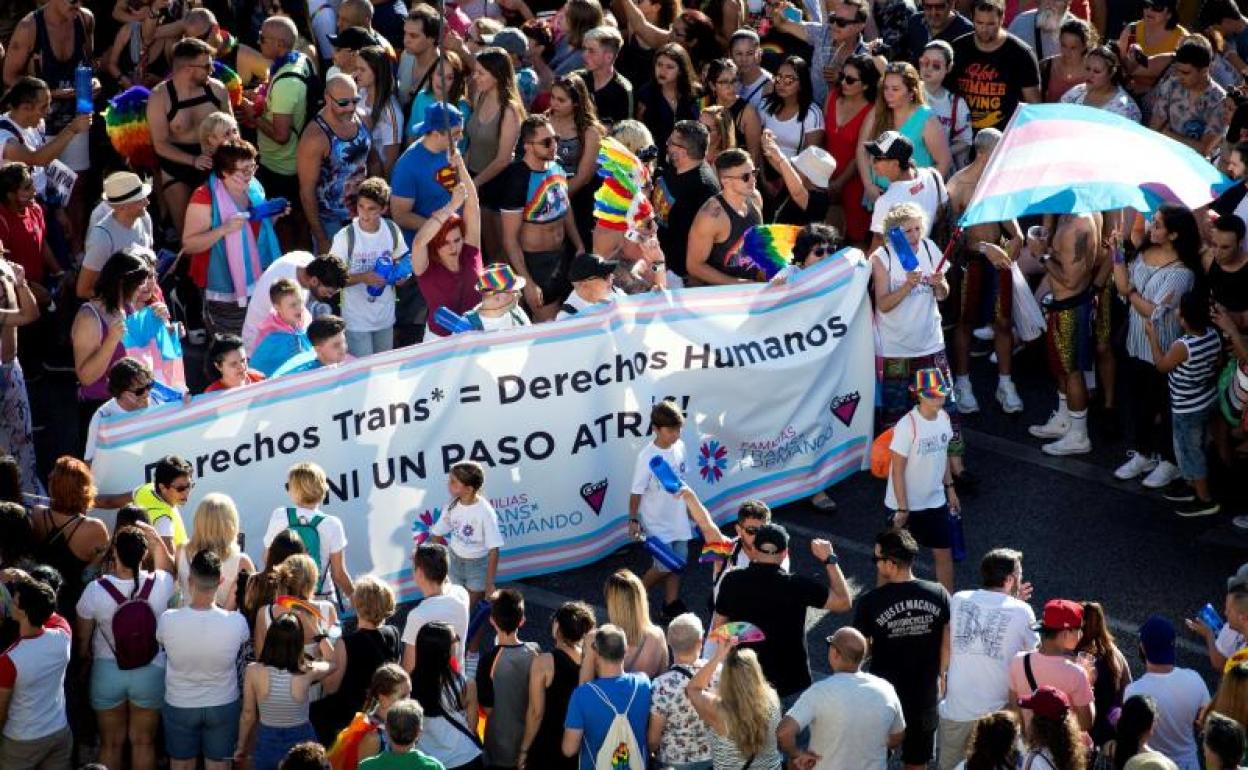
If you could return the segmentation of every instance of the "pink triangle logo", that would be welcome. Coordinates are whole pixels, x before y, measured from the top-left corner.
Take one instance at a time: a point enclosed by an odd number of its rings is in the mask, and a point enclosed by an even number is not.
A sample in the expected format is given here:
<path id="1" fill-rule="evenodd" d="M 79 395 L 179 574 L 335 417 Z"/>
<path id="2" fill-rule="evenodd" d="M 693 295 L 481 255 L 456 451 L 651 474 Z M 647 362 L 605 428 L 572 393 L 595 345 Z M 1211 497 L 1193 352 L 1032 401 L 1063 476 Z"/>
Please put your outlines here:
<path id="1" fill-rule="evenodd" d="M 608 479 L 603 479 L 596 482 L 590 482 L 583 485 L 580 489 L 580 494 L 583 499 L 592 509 L 596 515 L 600 514 L 605 501 L 605 497 L 608 486 Z"/>
<path id="2" fill-rule="evenodd" d="M 834 416 L 847 427 L 850 426 L 855 415 L 860 402 L 860 394 L 856 391 L 849 394 L 838 396 L 831 401 L 831 410 Z"/>

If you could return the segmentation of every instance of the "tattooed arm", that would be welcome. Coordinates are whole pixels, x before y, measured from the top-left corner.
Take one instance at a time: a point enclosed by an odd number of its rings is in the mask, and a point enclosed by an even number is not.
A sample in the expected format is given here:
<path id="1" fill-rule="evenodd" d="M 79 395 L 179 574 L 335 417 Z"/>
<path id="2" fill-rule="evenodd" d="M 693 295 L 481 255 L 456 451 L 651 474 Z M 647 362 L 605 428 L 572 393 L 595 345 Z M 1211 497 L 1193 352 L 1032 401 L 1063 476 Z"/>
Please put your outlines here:
<path id="1" fill-rule="evenodd" d="M 688 275 L 705 285 L 718 285 L 742 283 L 747 281 L 730 276 L 711 266 L 707 262 L 714 245 L 726 239 L 731 231 L 728 218 L 717 198 L 711 198 L 703 204 L 696 216 L 689 234 L 686 255 Z"/>

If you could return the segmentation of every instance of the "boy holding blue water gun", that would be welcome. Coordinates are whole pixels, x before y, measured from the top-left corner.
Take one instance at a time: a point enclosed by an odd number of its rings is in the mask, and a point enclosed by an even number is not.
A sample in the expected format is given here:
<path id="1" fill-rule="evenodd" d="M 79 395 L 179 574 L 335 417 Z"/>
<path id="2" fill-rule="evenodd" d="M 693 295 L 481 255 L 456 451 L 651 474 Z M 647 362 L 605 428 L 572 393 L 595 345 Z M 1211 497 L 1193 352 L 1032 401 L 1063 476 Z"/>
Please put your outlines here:
<path id="1" fill-rule="evenodd" d="M 342 297 L 342 316 L 345 322 L 348 347 L 356 357 L 392 350 L 396 307 L 395 286 L 411 279 L 409 248 L 397 225 L 386 216 L 391 194 L 390 186 L 381 177 L 370 177 L 362 182 L 358 190 L 357 216 L 334 235 L 330 253 L 346 261 L 349 276 Z"/>
<path id="2" fill-rule="evenodd" d="M 714 524 L 696 496 L 683 481 L 686 464 L 686 448 L 680 437 L 685 418 L 679 406 L 674 401 L 661 401 L 652 408 L 651 425 L 653 440 L 643 448 L 637 457 L 629 502 L 629 535 L 640 540 L 644 533 L 662 555 L 656 553 L 652 564 L 641 579 L 648 590 L 662 581 L 664 585 L 663 616 L 669 620 L 685 612 L 685 606 L 679 599 L 680 575 L 673 566 L 687 562 L 689 540 L 693 537 L 688 518 L 692 515 L 707 542 L 728 540 Z"/>

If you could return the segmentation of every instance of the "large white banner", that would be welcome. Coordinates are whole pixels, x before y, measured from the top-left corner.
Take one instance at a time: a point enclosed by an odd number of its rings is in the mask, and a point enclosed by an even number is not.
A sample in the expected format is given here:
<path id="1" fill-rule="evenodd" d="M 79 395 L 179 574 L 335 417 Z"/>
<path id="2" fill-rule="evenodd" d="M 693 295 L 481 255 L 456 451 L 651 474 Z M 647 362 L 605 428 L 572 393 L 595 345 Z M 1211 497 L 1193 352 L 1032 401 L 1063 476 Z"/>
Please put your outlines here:
<path id="1" fill-rule="evenodd" d="M 647 439 L 649 410 L 656 400 L 672 397 L 686 410 L 687 480 L 718 519 L 733 515 L 743 499 L 760 498 L 774 506 L 803 496 L 861 469 L 868 450 L 874 400 L 873 351 L 866 263 L 838 257 L 806 272 L 791 285 L 706 288 L 626 298 L 608 310 L 507 332 L 472 332 L 351 362 L 339 367 L 296 375 L 104 422 L 94 465 L 101 490 L 118 491 L 138 486 L 155 459 L 173 453 L 191 461 L 198 486 L 184 513 L 188 523 L 199 497 L 213 490 L 231 494 L 238 506 L 253 557 L 272 510 L 290 504 L 283 487 L 289 465 L 311 460 L 325 467 L 333 488 L 323 509 L 342 518 L 349 541 L 347 561 L 352 572 L 383 575 L 407 598 L 415 594 L 409 558 L 414 534 L 428 527 L 448 500 L 446 470 L 458 460 L 473 459 L 487 467 L 485 493 L 497 510 L 505 541 L 499 578 L 508 579 L 566 569 L 594 561 L 625 543 L 628 490 L 637 453 Z"/>

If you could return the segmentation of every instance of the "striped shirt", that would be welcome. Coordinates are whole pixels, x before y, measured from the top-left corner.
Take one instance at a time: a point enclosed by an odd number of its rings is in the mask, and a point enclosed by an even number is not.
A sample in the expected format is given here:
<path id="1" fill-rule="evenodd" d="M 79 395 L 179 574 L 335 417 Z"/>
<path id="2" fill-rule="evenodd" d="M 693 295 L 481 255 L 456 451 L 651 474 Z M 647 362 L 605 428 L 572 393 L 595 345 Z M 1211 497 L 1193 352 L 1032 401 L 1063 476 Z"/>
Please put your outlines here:
<path id="1" fill-rule="evenodd" d="M 1194 283 L 1194 274 L 1178 261 L 1160 266 L 1147 265 L 1143 258 L 1137 258 L 1129 266 L 1130 284 L 1149 302 L 1159 306 L 1154 313 L 1157 326 L 1159 345 L 1163 351 L 1167 350 L 1180 335 L 1177 308 L 1182 295 L 1191 290 Z M 1144 325 L 1155 321 L 1142 315 L 1132 307 L 1130 311 L 1126 344 L 1128 353 L 1131 357 L 1150 363 L 1154 363 L 1149 342 L 1144 331 Z"/>
<path id="2" fill-rule="evenodd" d="M 1214 402 L 1216 394 L 1217 361 L 1221 346 L 1219 333 L 1211 326 L 1201 335 L 1185 334 L 1176 341 L 1187 349 L 1187 359 L 1169 372 L 1169 386 L 1172 412 L 1177 414 L 1199 412 Z"/>

